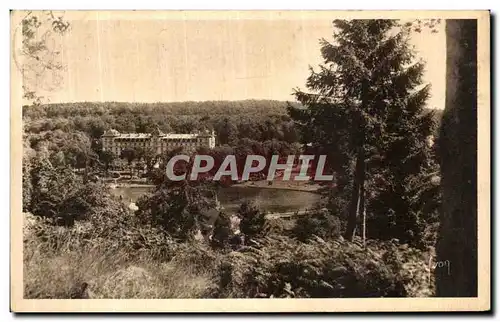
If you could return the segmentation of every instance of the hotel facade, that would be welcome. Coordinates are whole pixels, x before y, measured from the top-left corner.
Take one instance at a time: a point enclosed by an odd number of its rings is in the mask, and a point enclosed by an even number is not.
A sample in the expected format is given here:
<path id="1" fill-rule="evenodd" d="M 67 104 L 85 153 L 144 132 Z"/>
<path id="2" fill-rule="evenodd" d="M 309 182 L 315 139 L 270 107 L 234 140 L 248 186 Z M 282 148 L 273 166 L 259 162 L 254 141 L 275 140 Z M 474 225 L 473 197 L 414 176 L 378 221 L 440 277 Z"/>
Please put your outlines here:
<path id="1" fill-rule="evenodd" d="M 109 129 L 101 136 L 103 151 L 109 151 L 116 155 L 120 155 L 123 150 L 128 149 L 136 149 L 138 148 L 155 150 L 157 154 L 161 154 L 167 151 L 170 151 L 176 148 L 182 147 L 184 151 L 188 153 L 193 152 L 199 147 L 215 148 L 215 136 L 214 131 L 211 132 L 207 131 L 200 133 L 183 134 L 169 133 L 164 133 L 157 129 L 152 133 L 121 133 L 114 129 Z"/>

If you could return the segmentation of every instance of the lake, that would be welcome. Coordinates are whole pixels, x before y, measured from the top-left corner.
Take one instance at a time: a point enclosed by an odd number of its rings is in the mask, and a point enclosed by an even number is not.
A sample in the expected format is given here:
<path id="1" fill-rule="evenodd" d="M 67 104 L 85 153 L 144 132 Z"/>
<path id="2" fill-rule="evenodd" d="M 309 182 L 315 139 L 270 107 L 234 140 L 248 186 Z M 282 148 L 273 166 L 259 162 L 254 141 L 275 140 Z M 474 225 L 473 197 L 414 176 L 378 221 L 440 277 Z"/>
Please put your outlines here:
<path id="1" fill-rule="evenodd" d="M 320 195 L 311 192 L 280 189 L 245 187 L 232 186 L 219 189 L 217 195 L 220 202 L 227 212 L 235 212 L 244 200 L 252 201 L 263 210 L 270 212 L 282 212 L 304 210 L 308 208 L 313 208 L 320 199 Z M 152 189 L 151 187 L 118 187 L 112 190 L 115 195 L 119 196 L 123 196 L 123 200 L 127 202 L 131 199 L 134 203 L 139 197 Z"/>

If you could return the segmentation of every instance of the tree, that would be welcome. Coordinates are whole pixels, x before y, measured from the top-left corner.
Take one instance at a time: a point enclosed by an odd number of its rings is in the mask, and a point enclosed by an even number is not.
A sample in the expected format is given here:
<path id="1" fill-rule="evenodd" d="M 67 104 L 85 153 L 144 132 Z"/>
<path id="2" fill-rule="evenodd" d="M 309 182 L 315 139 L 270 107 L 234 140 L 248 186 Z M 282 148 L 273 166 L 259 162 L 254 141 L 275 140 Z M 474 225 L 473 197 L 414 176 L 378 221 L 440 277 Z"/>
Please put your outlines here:
<path id="1" fill-rule="evenodd" d="M 99 157 L 105 167 L 105 172 L 109 171 L 110 166 L 112 165 L 115 159 L 115 155 L 110 151 L 102 151 L 99 153 Z"/>
<path id="2" fill-rule="evenodd" d="M 453 264 L 449 275 L 446 270 L 435 269 L 437 296 L 450 297 L 476 297 L 478 293 L 477 248 L 478 244 L 477 237 L 477 117 L 477 20 L 446 20 L 447 47 L 446 86 L 446 105 L 442 121 L 438 143 L 438 147 L 442 178 L 441 183 L 443 194 L 443 203 L 436 252 L 438 261 L 448 261 Z"/>
<path id="3" fill-rule="evenodd" d="M 32 178 L 32 174 L 33 160 L 35 156 L 35 151 L 30 147 L 26 138 L 23 141 L 23 147 L 22 170 L 23 175 L 22 178 L 22 203 L 23 211 L 29 211 L 31 208 L 32 195 L 33 191 Z"/>
<path id="4" fill-rule="evenodd" d="M 120 154 L 120 158 L 125 159 L 128 163 L 129 167 L 131 165 L 133 161 L 137 158 L 137 154 L 135 150 L 136 149 L 123 149 Z"/>
<path id="5" fill-rule="evenodd" d="M 233 122 L 233 121 L 226 117 L 218 124 L 218 125 L 216 129 L 217 135 L 218 133 L 218 144 L 227 144 L 231 146 L 234 146 L 237 142 L 237 129 Z"/>
<path id="6" fill-rule="evenodd" d="M 414 55 L 408 43 L 410 28 L 395 20 L 335 20 L 333 24 L 336 30 L 334 44 L 321 39 L 321 53 L 325 63 L 317 72 L 312 69 L 306 84 L 311 93 L 295 90 L 295 97 L 305 108 L 289 107 L 290 116 L 297 122 L 304 143 L 311 142 L 318 153 L 327 155 L 327 166 L 335 172 L 337 183 L 335 198 L 339 199 L 340 210 L 347 213 L 347 226 L 344 235 L 346 239 L 353 240 L 359 217 L 365 238 L 365 213 L 372 213 L 375 218 L 390 222 L 390 230 L 376 233 L 377 237 L 391 238 L 402 229 L 401 238 L 411 241 L 418 238 L 418 229 L 414 226 L 419 220 L 411 206 L 407 184 L 429 164 L 430 148 L 424 144 L 431 133 L 433 124 L 432 113 L 423 114 L 423 109 L 429 94 L 429 85 L 419 88 L 422 83 L 423 63 L 414 61 Z M 376 179 L 386 179 L 377 181 L 378 189 L 367 194 L 367 184 L 373 189 Z"/>
<path id="7" fill-rule="evenodd" d="M 153 174 L 153 179 L 156 185 L 154 192 L 149 195 L 145 195 L 138 200 L 137 205 L 139 209 L 136 214 L 142 221 L 152 225 L 161 229 L 173 237 L 183 240 L 191 239 L 197 230 L 205 231 L 208 223 L 211 219 L 216 209 L 216 204 L 213 197 L 214 193 L 209 184 L 203 180 L 193 181 L 188 180 L 192 166 L 179 161 L 174 171 L 177 175 L 186 174 L 186 179 L 179 181 L 171 181 L 165 174 L 165 162 Z M 180 151 L 178 149 L 170 152 L 165 156 L 165 160 L 167 160 Z"/>
<path id="8" fill-rule="evenodd" d="M 245 241 L 253 239 L 257 237 L 261 236 L 264 230 L 266 220 L 265 213 L 261 212 L 252 202 L 244 201 L 238 210 L 237 214 L 240 219 L 240 229 L 241 233 L 245 236 Z"/>
<path id="9" fill-rule="evenodd" d="M 30 164 L 30 172 L 25 174 L 31 181 L 31 203 L 24 205 L 25 210 L 42 217 L 53 219 L 59 224 L 68 225 L 72 225 L 75 220 L 85 219 L 98 208 L 106 208 L 112 201 L 110 195 L 104 186 L 95 183 L 83 181 L 81 177 L 77 176 L 67 164 L 53 165 L 49 159 L 46 151 L 40 151 L 32 160 Z"/>
<path id="10" fill-rule="evenodd" d="M 166 179 L 163 183 L 159 184 L 151 195 L 143 195 L 137 202 L 138 209 L 136 213 L 137 217 L 143 222 L 162 229 L 165 232 L 175 238 L 182 240 L 187 240 L 194 236 L 196 230 L 203 230 L 206 225 L 207 218 L 207 214 L 211 214 L 215 207 L 215 204 L 207 194 L 207 187 L 202 184 L 194 186 L 189 184 L 188 180 L 177 182 L 170 182 Z"/>
<path id="11" fill-rule="evenodd" d="M 140 153 L 145 162 L 146 166 L 148 172 L 151 172 L 153 168 L 157 161 L 157 152 L 154 148 L 150 147 L 147 147 Z"/>
<path id="12" fill-rule="evenodd" d="M 102 149 L 100 137 L 105 128 L 113 128 L 121 132 L 151 132 L 158 127 L 165 133 L 172 132 L 185 132 L 213 130 L 217 133 L 217 145 L 226 144 L 234 148 L 242 139 L 249 139 L 254 141 L 269 140 L 285 141 L 289 143 L 298 143 L 298 133 L 286 110 L 287 103 L 275 101 L 243 101 L 241 102 L 209 102 L 157 103 L 139 104 L 110 102 L 92 103 L 88 102 L 80 103 L 67 103 L 47 104 L 32 106 L 23 106 L 23 117 L 27 122 L 27 132 L 34 133 L 59 129 L 68 132 L 80 131 L 85 133 L 91 138 L 92 148 L 97 154 Z"/>
<path id="13" fill-rule="evenodd" d="M 196 220 L 193 214 L 188 211 L 188 202 L 180 186 L 172 190 L 163 189 L 157 189 L 151 196 L 145 195 L 137 201 L 138 208 L 136 215 L 144 222 L 150 224 L 155 227 L 161 228 L 173 237 L 183 240 L 187 239 L 194 233 L 196 226 Z"/>
<path id="14" fill-rule="evenodd" d="M 66 157 L 67 163 L 71 167 L 80 169 L 89 167 L 91 163 L 95 163 L 98 157 L 91 147 L 91 143 L 89 139 L 85 134 L 80 132 L 81 133 L 75 133 L 71 136 L 69 141 L 64 143 L 63 150 Z"/>
<path id="15" fill-rule="evenodd" d="M 58 72 L 64 67 L 58 61 L 60 52 L 52 46 L 51 36 L 64 34 L 68 29 L 70 24 L 64 20 L 62 15 L 58 16 L 52 11 L 26 11 L 24 12 L 16 12 L 16 14 L 22 15 L 20 26 L 16 29 L 16 33 L 21 32 L 22 43 L 18 46 L 14 46 L 14 57 L 17 68 L 22 73 L 23 87 L 23 98 L 35 105 L 39 105 L 42 101 L 42 97 L 37 93 L 42 85 L 47 89 L 52 89 L 49 83 L 49 78 L 52 82 L 52 85 L 58 85 L 59 79 Z"/>
<path id="16" fill-rule="evenodd" d="M 219 212 L 219 214 L 214 224 L 214 227 L 212 235 L 212 247 L 216 248 L 223 249 L 229 246 L 229 243 L 232 236 L 231 221 L 229 215 L 223 212 Z"/>

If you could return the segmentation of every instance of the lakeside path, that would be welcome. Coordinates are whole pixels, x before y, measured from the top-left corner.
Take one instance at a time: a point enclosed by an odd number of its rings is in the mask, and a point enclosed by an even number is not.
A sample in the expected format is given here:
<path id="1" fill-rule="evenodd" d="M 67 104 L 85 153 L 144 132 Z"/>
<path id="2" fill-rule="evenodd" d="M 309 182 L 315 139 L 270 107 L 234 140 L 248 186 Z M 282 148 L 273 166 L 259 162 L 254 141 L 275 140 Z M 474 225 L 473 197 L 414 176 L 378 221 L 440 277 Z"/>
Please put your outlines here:
<path id="1" fill-rule="evenodd" d="M 265 179 L 260 181 L 248 181 L 241 183 L 235 184 L 232 186 L 239 187 L 253 188 L 266 189 L 272 189 L 287 190 L 309 192 L 314 193 L 318 193 L 318 190 L 321 186 L 318 184 L 312 184 L 305 182 L 281 181 L 274 181 L 272 185 L 268 185 L 268 183 Z"/>

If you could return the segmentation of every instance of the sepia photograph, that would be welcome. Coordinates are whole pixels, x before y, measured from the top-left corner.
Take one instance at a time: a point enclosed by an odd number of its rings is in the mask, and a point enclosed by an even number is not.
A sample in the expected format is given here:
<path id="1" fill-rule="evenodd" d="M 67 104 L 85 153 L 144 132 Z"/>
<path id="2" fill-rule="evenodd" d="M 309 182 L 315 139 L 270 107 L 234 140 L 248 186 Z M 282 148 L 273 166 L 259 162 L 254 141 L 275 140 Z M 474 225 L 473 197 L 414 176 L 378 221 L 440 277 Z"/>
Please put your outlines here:
<path id="1" fill-rule="evenodd" d="M 491 310 L 490 221 L 490 11 L 109 11 L 11 10 L 11 42 L 11 310 L 15 312 L 83 312 L 130 311 L 173 312 L 486 311 Z"/>

